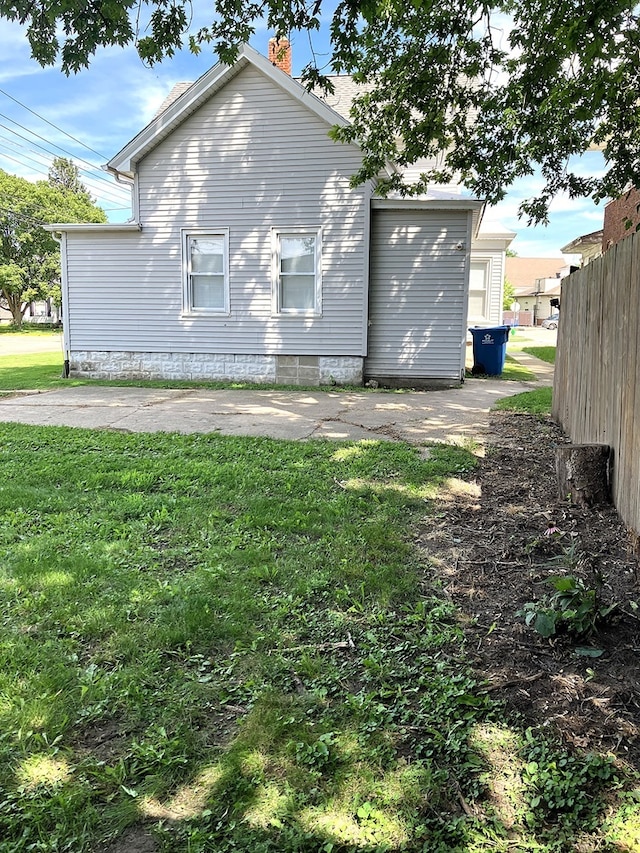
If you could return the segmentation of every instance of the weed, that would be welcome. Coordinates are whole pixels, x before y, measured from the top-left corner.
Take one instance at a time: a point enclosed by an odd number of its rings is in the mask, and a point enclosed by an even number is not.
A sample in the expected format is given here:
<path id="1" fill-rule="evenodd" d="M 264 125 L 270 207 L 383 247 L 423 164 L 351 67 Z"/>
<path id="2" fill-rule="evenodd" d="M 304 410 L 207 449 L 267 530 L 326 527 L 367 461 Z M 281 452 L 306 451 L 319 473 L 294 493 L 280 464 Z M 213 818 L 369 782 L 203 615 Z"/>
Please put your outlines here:
<path id="1" fill-rule="evenodd" d="M 335 736 L 333 732 L 328 732 L 320 735 L 316 740 L 309 743 L 299 742 L 295 745 L 295 750 L 296 760 L 300 763 L 306 766 L 322 770 L 330 763 L 332 756 L 332 752 L 331 748 L 333 744 Z"/>
<path id="2" fill-rule="evenodd" d="M 598 795 L 605 783 L 620 783 L 612 757 L 591 754 L 583 755 L 573 755 L 551 744 L 527 728 L 521 753 L 524 763 L 522 777 L 525 788 L 528 811 L 524 817 L 530 827 L 548 827 L 555 819 L 565 826 L 573 824 L 592 830 L 597 824 L 604 806 Z"/>
<path id="3" fill-rule="evenodd" d="M 589 639 L 616 609 L 617 604 L 604 604 L 601 597 L 605 579 L 596 568 L 590 568 L 591 583 L 577 575 L 578 570 L 588 568 L 588 562 L 580 551 L 577 538 L 573 538 L 570 544 L 549 560 L 548 566 L 565 569 L 568 574 L 557 574 L 545 579 L 545 583 L 552 587 L 553 592 L 535 601 L 526 602 L 516 615 L 524 617 L 527 626 L 532 626 L 541 636 L 548 638 L 560 633 L 566 633 L 577 639 Z M 564 533 L 552 524 L 542 535 L 549 542 L 556 540 L 563 541 Z M 532 540 L 532 547 L 537 547 L 544 539 L 539 538 Z"/>
<path id="4" fill-rule="evenodd" d="M 425 580 L 425 567 L 412 545 L 413 525 L 423 522 L 439 483 L 474 467 L 475 457 L 460 448 L 435 446 L 426 461 L 410 446 L 382 443 L 281 442 L 207 435 L 124 434 L 0 424 L 0 578 L 3 636 L 0 645 L 0 853 L 84 853 L 105 848 L 134 821 L 154 819 L 159 850 L 277 853 L 359 850 L 497 850 L 508 834 L 498 820 L 478 820 L 460 810 L 460 803 L 481 804 L 488 769 L 472 737 L 473 728 L 499 718 L 501 711 L 479 687 L 466 659 L 463 637 L 453 605 Z M 589 799 L 572 811 L 560 808 L 531 768 L 527 791 L 544 790 L 532 814 L 570 836 L 581 828 L 574 816 L 593 814 Z M 595 780 L 596 765 L 577 755 L 572 770 Z"/>
<path id="5" fill-rule="evenodd" d="M 616 608 L 617 604 L 603 604 L 601 598 L 602 580 L 598 578 L 595 585 L 589 586 L 583 579 L 570 575 L 556 575 L 545 580 L 554 589 L 553 593 L 537 601 L 527 602 L 517 614 L 524 617 L 527 625 L 532 626 L 542 636 L 547 638 L 564 631 L 577 639 L 588 639 Z"/>

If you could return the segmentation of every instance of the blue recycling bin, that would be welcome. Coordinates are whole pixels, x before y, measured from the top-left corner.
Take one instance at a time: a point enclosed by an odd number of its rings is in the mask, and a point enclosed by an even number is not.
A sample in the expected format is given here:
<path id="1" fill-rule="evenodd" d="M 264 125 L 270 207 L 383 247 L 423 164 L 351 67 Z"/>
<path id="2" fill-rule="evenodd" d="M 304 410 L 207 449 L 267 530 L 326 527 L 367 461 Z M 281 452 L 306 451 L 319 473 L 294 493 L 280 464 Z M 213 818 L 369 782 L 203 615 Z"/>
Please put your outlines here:
<path id="1" fill-rule="evenodd" d="M 503 372 L 508 338 L 511 326 L 502 326 L 483 328 L 476 327 L 468 329 L 472 333 L 473 344 L 473 374 L 499 375 Z"/>

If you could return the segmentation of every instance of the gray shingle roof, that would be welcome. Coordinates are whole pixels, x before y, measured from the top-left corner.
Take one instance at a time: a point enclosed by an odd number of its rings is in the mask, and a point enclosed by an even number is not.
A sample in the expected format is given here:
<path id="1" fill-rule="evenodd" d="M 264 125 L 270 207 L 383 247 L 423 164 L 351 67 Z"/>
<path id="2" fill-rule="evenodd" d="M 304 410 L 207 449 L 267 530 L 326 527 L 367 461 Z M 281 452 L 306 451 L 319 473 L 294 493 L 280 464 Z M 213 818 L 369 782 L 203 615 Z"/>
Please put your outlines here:
<path id="1" fill-rule="evenodd" d="M 312 92 L 343 117 L 348 119 L 352 102 L 358 93 L 362 93 L 364 87 L 355 83 L 352 77 L 347 75 L 335 75 L 329 77 L 334 87 L 334 93 L 325 95 L 318 91 Z M 192 82 L 186 81 L 176 83 L 155 113 L 152 120 L 160 115 L 191 87 Z"/>
<path id="2" fill-rule="evenodd" d="M 349 119 L 351 106 L 356 96 L 365 92 L 370 88 L 363 84 L 356 83 L 350 75 L 335 75 L 328 78 L 334 86 L 334 92 L 330 93 L 324 94 L 319 91 L 312 92 L 343 117 Z"/>
<path id="3" fill-rule="evenodd" d="M 177 82 L 170 91 L 153 116 L 152 121 L 160 115 L 185 92 L 191 87 L 192 83 L 191 81 Z"/>

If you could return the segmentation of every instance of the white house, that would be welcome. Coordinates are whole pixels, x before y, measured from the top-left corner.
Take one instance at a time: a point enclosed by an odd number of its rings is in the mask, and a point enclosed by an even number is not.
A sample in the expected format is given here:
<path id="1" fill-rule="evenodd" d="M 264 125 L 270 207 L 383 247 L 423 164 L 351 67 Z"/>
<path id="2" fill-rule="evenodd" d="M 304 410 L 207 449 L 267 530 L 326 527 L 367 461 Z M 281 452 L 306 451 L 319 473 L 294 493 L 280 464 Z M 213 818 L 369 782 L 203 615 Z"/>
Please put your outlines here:
<path id="1" fill-rule="evenodd" d="M 514 234 L 498 230 L 479 232 L 484 203 L 452 191 L 438 191 L 418 199 L 376 199 L 374 182 L 352 189 L 349 183 L 361 160 L 359 147 L 332 142 L 327 131 L 348 119 L 247 45 L 232 66 L 217 65 L 165 103 L 159 114 L 106 165 L 111 174 L 132 186 L 134 218 L 126 224 L 61 224 L 49 226 L 61 239 L 65 348 L 70 374 L 101 378 L 223 379 L 294 384 L 359 383 L 366 379 L 416 386 L 458 382 L 463 374 L 467 323 L 493 325 L 500 322 L 505 249 Z M 472 309 L 468 317 L 470 275 Z"/>

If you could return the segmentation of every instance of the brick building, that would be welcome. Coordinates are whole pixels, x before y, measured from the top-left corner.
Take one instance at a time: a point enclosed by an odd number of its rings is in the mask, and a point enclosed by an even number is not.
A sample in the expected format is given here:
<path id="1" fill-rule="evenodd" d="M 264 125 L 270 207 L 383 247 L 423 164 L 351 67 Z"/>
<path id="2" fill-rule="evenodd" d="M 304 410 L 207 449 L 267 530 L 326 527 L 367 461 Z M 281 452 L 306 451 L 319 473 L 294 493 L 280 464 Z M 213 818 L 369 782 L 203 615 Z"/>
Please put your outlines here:
<path id="1" fill-rule="evenodd" d="M 610 202 L 605 206 L 604 217 L 602 247 L 603 252 L 610 248 L 628 235 L 635 233 L 637 227 L 640 223 L 640 190 L 632 188 L 621 197 Z"/>

